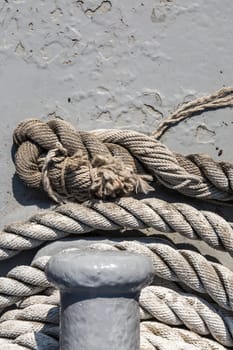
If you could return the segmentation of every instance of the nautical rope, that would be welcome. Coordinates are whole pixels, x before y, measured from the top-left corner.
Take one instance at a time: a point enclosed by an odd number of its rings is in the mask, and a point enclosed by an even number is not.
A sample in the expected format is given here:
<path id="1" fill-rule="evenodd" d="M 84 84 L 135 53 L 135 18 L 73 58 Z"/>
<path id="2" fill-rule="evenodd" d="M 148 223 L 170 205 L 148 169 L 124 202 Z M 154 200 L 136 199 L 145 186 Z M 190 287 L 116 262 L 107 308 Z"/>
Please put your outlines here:
<path id="1" fill-rule="evenodd" d="M 140 345 L 140 350 L 152 350 L 156 349 L 163 350 L 196 350 L 200 349 L 205 350 L 222 350 L 226 348 L 212 340 L 200 336 L 190 331 L 168 326 L 157 322 L 141 322 Z M 21 322 L 16 320 L 11 325 L 9 321 L 6 327 L 14 328 L 14 335 L 7 334 L 13 337 L 13 339 L 5 339 L 0 342 L 1 350 L 19 350 L 23 349 L 58 350 L 58 343 L 56 339 L 58 335 L 58 329 L 48 324 L 42 324 L 34 322 Z M 38 343 L 40 344 L 38 349 Z"/>
<path id="2" fill-rule="evenodd" d="M 10 344 L 15 344 L 15 349 L 17 344 L 24 347 L 24 349 L 58 350 L 58 343 L 56 339 L 58 335 L 59 309 L 57 305 L 59 301 L 58 293 L 54 292 L 50 295 L 56 295 L 55 301 L 55 305 L 47 304 L 48 298 L 45 304 L 33 304 L 22 309 L 11 310 L 4 313 L 0 320 L 0 336 L 5 338 L 0 338 L 0 348 L 3 349 Z M 181 341 L 180 337 L 183 338 L 182 343 L 184 342 L 198 346 L 202 345 L 201 349 L 224 349 L 214 342 L 198 336 L 192 332 L 183 332 L 178 329 L 167 327 L 154 321 L 152 322 L 145 322 L 141 323 L 141 349 L 150 349 L 151 347 L 144 347 L 148 340 L 153 345 L 152 349 L 158 349 L 154 346 L 164 346 L 168 343 L 162 339 L 170 339 L 174 333 L 179 332 L 177 340 Z M 228 337 L 229 333 L 226 326 L 226 334 L 217 328 L 222 324 L 218 322 L 218 316 L 212 318 L 212 332 L 219 337 L 219 342 L 232 347 Z M 214 309 L 208 304 L 197 297 L 203 307 L 209 312 Z M 158 287 L 151 286 L 145 288 L 146 293 Z M 190 295 L 191 305 L 195 304 L 196 297 Z M 173 349 L 180 349 L 180 344 L 175 342 Z M 140 298 L 140 304 L 145 303 L 145 299 L 142 295 Z M 149 301 L 149 307 L 156 304 L 156 299 L 153 305 L 153 299 Z M 163 314 L 163 306 L 161 306 L 159 314 Z M 192 321 L 193 312 L 190 315 L 190 323 Z M 167 290 L 166 293 L 173 293 L 173 290 Z M 198 320 L 194 317 L 193 324 Z M 232 324 L 228 323 L 230 330 Z M 159 301 L 156 308 L 159 309 Z M 191 310 L 186 308 L 186 312 Z M 185 303 L 183 307 L 187 308 Z M 1 344 L 5 344 L 3 348 Z M 36 297 L 43 297 L 41 296 L 33 296 Z M 159 292 L 160 287 L 157 288 Z M 187 314 L 186 319 L 189 318 Z"/>
<path id="3" fill-rule="evenodd" d="M 221 310 L 199 297 L 186 293 L 176 292 L 170 288 L 158 286 L 150 286 L 143 289 L 140 296 L 139 301 L 141 309 L 141 320 L 155 319 L 168 325 L 175 326 L 185 325 L 190 330 L 200 335 L 206 335 L 211 334 L 213 338 L 223 345 L 233 347 L 233 316 Z M 59 324 L 59 295 L 55 289 L 55 293 L 49 296 L 41 295 L 37 295 L 27 298 L 20 303 L 17 309 L 6 311 L 0 318 L 0 336 L 4 336 L 5 322 L 11 320 L 18 320 L 30 322 L 41 322 L 46 323 Z M 1 327 L 3 324 L 3 332 Z"/>
<path id="4" fill-rule="evenodd" d="M 213 338 L 223 345 L 233 347 L 233 316 L 218 309 L 201 298 L 190 294 L 180 292 L 178 293 L 171 289 L 159 286 L 150 286 L 143 289 L 140 296 L 140 305 L 147 314 L 147 319 L 152 318 L 168 325 L 177 326 L 184 325 L 190 330 L 198 334 L 203 335 L 211 334 Z"/>
<path id="5" fill-rule="evenodd" d="M 31 266 L 23 265 L 15 267 L 9 271 L 6 277 L 0 277 L 0 309 L 3 309 L 15 303 L 20 300 L 24 297 L 33 295 L 51 286 L 48 281 L 44 272 L 44 269 L 50 257 L 42 257 L 32 262 Z"/>
<path id="6" fill-rule="evenodd" d="M 21 251 L 40 246 L 43 242 L 56 240 L 72 234 L 78 235 L 90 232 L 94 230 L 102 230 L 107 231 L 123 229 L 134 229 L 153 228 L 161 232 L 178 232 L 186 237 L 193 239 L 202 239 L 211 246 L 217 249 L 221 249 L 227 251 L 232 254 L 233 250 L 233 231 L 232 224 L 228 223 L 220 216 L 210 211 L 200 211 L 187 204 L 181 203 L 168 203 L 162 200 L 154 198 L 149 198 L 141 200 L 125 197 L 112 202 L 94 201 L 90 201 L 84 204 L 72 203 L 65 204 L 51 210 L 45 210 L 32 216 L 28 221 L 13 223 L 6 226 L 0 235 L 0 260 L 8 259 Z"/>
<path id="7" fill-rule="evenodd" d="M 137 132 L 125 130 L 99 130 L 91 132 L 78 132 L 68 123 L 57 118 L 46 123 L 35 119 L 26 120 L 20 123 L 14 133 L 14 141 L 17 146 L 15 157 L 16 172 L 27 185 L 39 189 L 44 189 L 52 199 L 59 203 L 63 202 L 67 199 L 82 202 L 87 199 L 117 197 L 141 192 L 146 193 L 152 188 L 151 180 L 157 180 L 164 185 L 188 196 L 205 199 L 228 201 L 233 199 L 233 165 L 228 162 L 216 162 L 207 155 L 191 155 L 186 158 L 173 153 L 164 145 L 154 138 Z"/>
<path id="8" fill-rule="evenodd" d="M 140 350 L 198 350 L 202 349 L 207 350 L 222 350 L 226 348 L 217 343 L 213 341 L 196 335 L 190 332 L 191 331 L 182 332 L 178 329 L 172 328 L 170 327 L 166 329 L 166 334 L 164 331 L 164 327 L 160 324 L 156 324 L 156 330 L 158 333 L 161 328 L 161 335 L 155 335 L 151 329 L 147 328 L 145 323 L 143 325 L 140 342 Z M 30 333 L 23 334 L 14 339 L 12 343 L 9 343 L 9 340 L 1 344 L 1 350 L 23 350 L 27 349 L 40 350 L 58 350 L 59 348 L 58 342 L 53 338 L 43 333 L 39 332 L 32 332 Z M 172 340 L 171 339 L 172 335 L 176 337 Z"/>
<path id="9" fill-rule="evenodd" d="M 33 350 L 58 350 L 59 348 L 59 343 L 56 339 L 41 332 L 30 332 L 28 333 L 24 333 L 19 336 L 15 339 L 11 341 L 10 339 L 4 338 L 6 339 L 2 338 L 0 340 L 0 349 L 3 350 L 24 350 L 28 349 Z"/>
<path id="10" fill-rule="evenodd" d="M 226 107 L 233 107 L 233 87 L 223 87 L 223 88 L 209 95 L 201 97 L 189 102 L 185 103 L 180 106 L 172 113 L 168 117 L 163 119 L 156 129 L 152 134 L 156 139 L 160 139 L 167 129 L 185 119 L 194 115 L 198 115 L 204 111 L 213 110 Z"/>
<path id="11" fill-rule="evenodd" d="M 141 334 L 150 344 L 156 348 L 163 350 L 168 349 L 170 350 L 175 349 L 190 350 L 194 348 L 198 349 L 207 350 L 222 350 L 226 348 L 219 344 L 214 341 L 200 336 L 192 332 L 186 330 L 168 326 L 157 322 L 142 322 L 141 325 Z M 169 342 L 161 341 L 160 337 Z M 145 346 L 145 350 L 149 349 L 151 348 L 146 347 Z M 152 346 L 151 350 L 154 349 Z"/>
<path id="12" fill-rule="evenodd" d="M 27 120 L 20 123 L 14 133 L 14 141 L 17 147 L 15 158 L 16 172 L 27 185 L 39 189 L 44 189 L 53 200 L 58 203 L 71 202 L 50 210 L 46 210 L 32 216 L 28 221 L 10 224 L 0 233 L 0 261 L 11 257 L 23 250 L 39 247 L 45 242 L 59 239 L 71 235 L 80 235 L 96 230 L 109 231 L 116 230 L 153 228 L 161 232 L 177 232 L 190 239 L 201 239 L 214 248 L 233 253 L 233 224 L 226 221 L 218 215 L 209 211 L 200 211 L 189 205 L 182 203 L 169 203 L 155 198 L 137 199 L 127 196 L 152 191 L 156 188 L 156 181 L 187 196 L 208 200 L 229 201 L 233 199 L 233 164 L 226 162 L 215 162 L 210 156 L 193 154 L 188 156 L 173 153 L 158 140 L 167 128 L 188 117 L 209 109 L 215 109 L 233 105 L 233 88 L 224 88 L 211 95 L 200 98 L 183 105 L 163 121 L 155 133 L 151 136 L 128 130 L 99 130 L 91 132 L 80 132 L 64 121 L 57 118 L 46 123 L 35 119 Z M 90 243 L 90 248 L 105 250 L 126 250 L 150 257 L 154 266 L 155 284 L 144 289 L 139 299 L 141 322 L 141 350 L 187 350 L 207 349 L 219 350 L 233 346 L 233 272 L 222 265 L 211 261 L 192 249 L 180 249 L 167 239 L 151 237 L 135 241 L 131 240 Z M 44 272 L 49 256 L 43 256 L 33 261 L 31 266 L 18 266 L 10 270 L 6 277 L 0 277 L 0 350 L 59 350 L 59 293 L 48 281 Z M 164 282 L 157 286 L 158 279 Z M 202 296 L 195 296 L 190 290 Z M 3 310 L 11 305 L 10 310 Z M 182 326 L 189 329 L 176 328 Z M 216 341 L 209 339 L 211 335 Z"/>
<path id="13" fill-rule="evenodd" d="M 207 294 L 218 304 L 225 309 L 229 310 L 233 310 L 233 272 L 224 266 L 207 260 L 204 256 L 192 250 L 178 249 L 169 241 L 165 239 L 161 240 L 156 238 L 149 240 L 154 243 L 143 243 L 136 241 L 125 241 L 113 243 L 112 249 L 125 250 L 146 256 L 150 258 L 153 264 L 155 275 L 170 281 L 181 282 L 193 290 L 202 294 Z M 97 243 L 90 246 L 96 249 L 110 249 L 108 244 Z"/>
<path id="14" fill-rule="evenodd" d="M 223 265 L 209 261 L 199 253 L 190 250 L 178 249 L 169 241 L 165 239 L 151 238 L 151 243 L 140 243 L 137 241 L 132 241 L 112 242 L 112 244 L 95 243 L 90 245 L 93 249 L 110 249 L 125 250 L 144 255 L 151 258 L 154 268 L 154 274 L 168 281 L 181 282 L 193 290 L 202 294 L 207 294 L 218 304 L 226 310 L 233 310 L 233 272 Z M 50 257 L 42 257 L 33 262 L 32 266 L 19 266 L 13 269 L 4 277 L 0 277 L 0 308 L 4 308 L 14 303 L 19 300 L 24 296 L 30 296 L 50 286 L 45 275 L 42 271 Z"/>

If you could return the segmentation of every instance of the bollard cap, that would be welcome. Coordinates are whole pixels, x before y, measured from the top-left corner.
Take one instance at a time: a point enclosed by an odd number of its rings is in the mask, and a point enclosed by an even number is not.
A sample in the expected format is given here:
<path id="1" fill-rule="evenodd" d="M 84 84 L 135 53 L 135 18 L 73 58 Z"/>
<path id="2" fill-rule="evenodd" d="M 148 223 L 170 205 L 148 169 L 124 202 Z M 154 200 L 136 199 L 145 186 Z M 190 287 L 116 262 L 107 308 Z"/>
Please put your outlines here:
<path id="1" fill-rule="evenodd" d="M 133 253 L 123 251 L 101 251 L 88 249 L 84 250 L 75 249 L 71 249 L 59 253 L 50 259 L 46 267 L 46 272 L 48 279 L 60 289 L 68 289 L 81 288 L 109 290 L 131 292 L 135 292 L 140 290 L 151 282 L 153 278 L 153 266 L 151 261 L 149 258 Z"/>

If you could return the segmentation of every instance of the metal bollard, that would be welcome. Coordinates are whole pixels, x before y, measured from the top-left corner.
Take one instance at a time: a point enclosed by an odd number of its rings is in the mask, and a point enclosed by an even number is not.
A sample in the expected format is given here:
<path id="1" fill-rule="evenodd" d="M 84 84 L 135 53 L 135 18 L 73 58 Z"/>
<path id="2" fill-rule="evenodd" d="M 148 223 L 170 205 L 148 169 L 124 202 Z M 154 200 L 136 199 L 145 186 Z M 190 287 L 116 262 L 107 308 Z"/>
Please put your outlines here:
<path id="1" fill-rule="evenodd" d="M 60 350 L 139 350 L 140 325 L 138 299 L 140 291 L 143 287 L 150 283 L 153 277 L 153 269 L 151 261 L 145 257 L 135 254 L 126 252 L 108 251 L 84 250 L 72 249 L 59 253 L 51 258 L 46 268 L 47 278 L 60 289 L 61 299 L 60 338 Z"/>

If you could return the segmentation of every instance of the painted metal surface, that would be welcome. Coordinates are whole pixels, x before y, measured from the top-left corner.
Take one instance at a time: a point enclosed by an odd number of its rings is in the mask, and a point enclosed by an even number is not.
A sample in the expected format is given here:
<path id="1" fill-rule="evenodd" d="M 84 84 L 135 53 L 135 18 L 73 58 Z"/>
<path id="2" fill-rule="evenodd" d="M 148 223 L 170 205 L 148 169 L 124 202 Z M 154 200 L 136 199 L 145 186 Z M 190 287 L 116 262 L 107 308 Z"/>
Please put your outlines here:
<path id="1" fill-rule="evenodd" d="M 139 350 L 139 323 L 140 325 L 138 298 L 140 290 L 152 281 L 153 277 L 153 268 L 152 263 L 148 258 L 127 252 L 82 250 L 76 249 L 70 249 L 59 253 L 52 257 L 48 263 L 46 271 L 48 279 L 60 289 L 61 298 L 60 337 L 60 350 L 74 350 L 78 349 L 87 350 L 97 350 L 101 349 L 106 350 Z"/>

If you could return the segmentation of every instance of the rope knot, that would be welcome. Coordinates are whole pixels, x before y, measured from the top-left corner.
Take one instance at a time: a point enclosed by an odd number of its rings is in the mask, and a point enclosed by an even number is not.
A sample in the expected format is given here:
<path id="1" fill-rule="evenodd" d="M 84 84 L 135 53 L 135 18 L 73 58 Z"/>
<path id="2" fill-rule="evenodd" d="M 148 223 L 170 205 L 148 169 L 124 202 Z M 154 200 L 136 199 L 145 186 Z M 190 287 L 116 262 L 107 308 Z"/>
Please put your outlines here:
<path id="1" fill-rule="evenodd" d="M 44 189 L 53 200 L 58 203 L 63 203 L 69 200 L 81 202 L 93 198 L 114 198 L 140 192 L 146 193 L 152 189 L 149 184 L 153 177 L 141 171 L 132 156 L 122 147 L 105 144 L 95 136 L 88 133 L 80 133 L 76 131 L 67 123 L 62 120 L 56 119 L 47 123 L 37 120 L 30 120 L 22 122 L 16 129 L 14 135 L 14 140 L 18 147 L 15 158 L 17 174 L 31 187 Z"/>
<path id="2" fill-rule="evenodd" d="M 139 175 L 135 173 L 134 169 L 130 166 L 126 166 L 122 161 L 118 160 L 113 157 L 104 157 L 100 155 L 96 155 L 92 161 L 91 166 L 90 172 L 92 180 L 91 191 L 96 194 L 96 196 L 100 198 L 111 197 L 115 197 L 123 195 L 128 195 L 134 192 L 136 193 L 141 192 L 145 193 L 152 189 L 146 181 L 150 181 L 151 177 L 148 175 Z"/>
<path id="3" fill-rule="evenodd" d="M 66 199 L 73 200 L 77 200 L 78 196 L 80 201 L 83 201 L 92 197 L 103 198 L 114 198 L 118 196 L 127 195 L 134 192 L 147 192 L 151 189 L 146 180 L 150 181 L 150 176 L 146 175 L 141 175 L 135 174 L 133 168 L 129 166 L 127 168 L 122 161 L 115 159 L 112 156 L 106 157 L 100 155 L 96 155 L 91 162 L 88 157 L 78 152 L 71 156 L 66 154 L 62 154 L 58 148 L 48 152 L 46 156 L 40 159 L 40 166 L 42 174 L 42 183 L 44 189 L 54 201 L 61 203 L 65 203 Z M 75 177 L 79 174 L 79 179 L 82 178 L 88 181 L 88 189 L 85 185 L 86 190 L 81 193 L 80 189 L 81 185 L 77 189 L 73 187 L 73 193 L 70 193 L 66 185 L 67 179 Z M 60 187 L 59 192 L 53 189 L 51 182 L 55 176 L 55 168 L 60 174 Z"/>

